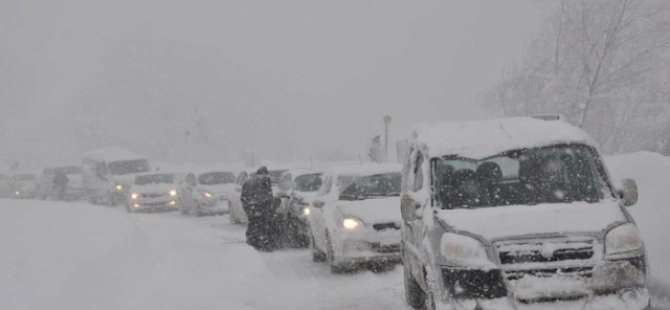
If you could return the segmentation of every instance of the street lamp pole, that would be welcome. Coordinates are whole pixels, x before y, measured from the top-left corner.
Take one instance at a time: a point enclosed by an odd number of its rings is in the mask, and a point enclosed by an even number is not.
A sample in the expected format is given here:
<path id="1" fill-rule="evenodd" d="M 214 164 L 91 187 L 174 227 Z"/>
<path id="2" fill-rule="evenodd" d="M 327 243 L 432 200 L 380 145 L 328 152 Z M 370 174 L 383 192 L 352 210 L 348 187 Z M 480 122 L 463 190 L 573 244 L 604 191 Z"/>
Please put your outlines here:
<path id="1" fill-rule="evenodd" d="M 384 153 L 384 162 L 388 163 L 388 149 L 389 131 L 389 123 L 390 123 L 392 119 L 391 116 L 387 115 L 384 117 L 385 129 L 385 134 Z"/>

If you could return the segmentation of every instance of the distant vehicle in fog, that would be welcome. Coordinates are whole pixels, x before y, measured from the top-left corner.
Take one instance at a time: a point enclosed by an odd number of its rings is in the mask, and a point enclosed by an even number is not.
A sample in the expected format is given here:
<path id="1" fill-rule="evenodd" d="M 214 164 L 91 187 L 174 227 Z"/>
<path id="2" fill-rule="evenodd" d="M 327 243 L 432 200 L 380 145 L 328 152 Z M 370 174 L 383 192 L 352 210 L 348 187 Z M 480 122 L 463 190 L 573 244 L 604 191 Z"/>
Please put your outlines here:
<path id="1" fill-rule="evenodd" d="M 75 200 L 82 199 L 85 194 L 83 184 L 83 171 L 81 166 L 73 165 L 66 165 L 62 166 L 57 166 L 45 168 L 39 178 L 41 194 L 40 192 L 40 198 L 45 199 L 56 199 L 58 198 L 66 200 Z M 63 197 L 58 197 L 58 193 L 54 187 L 54 179 L 56 174 L 61 173 L 66 175 L 68 180 L 67 186 Z"/>
<path id="2" fill-rule="evenodd" d="M 236 175 L 231 171 L 215 171 L 200 172 L 197 176 L 198 187 L 202 190 L 204 195 L 215 200 L 217 207 L 210 212 L 205 212 L 208 210 L 200 210 L 206 213 L 222 214 L 229 212 L 231 202 L 231 198 L 236 187 Z"/>
<path id="3" fill-rule="evenodd" d="M 309 217 L 312 240 L 312 255 L 314 261 L 326 261 L 333 272 L 341 272 L 367 266 L 375 271 L 385 270 L 400 261 L 401 233 L 401 216 L 399 207 L 401 186 L 401 167 L 397 165 L 384 165 L 373 164 L 333 168 L 324 174 L 323 183 L 312 205 Z"/>
<path id="4" fill-rule="evenodd" d="M 166 211 L 175 211 L 179 209 L 181 201 L 188 192 L 181 187 L 184 185 L 180 180 L 180 176 L 173 173 L 150 173 L 144 174 L 136 175 L 132 184 L 129 190 L 129 194 L 126 206 L 128 212 L 151 211 L 163 210 Z"/>
<path id="5" fill-rule="evenodd" d="M 38 198 L 40 194 L 41 190 L 40 189 L 38 177 L 36 173 L 22 173 L 18 174 L 15 174 L 11 176 L 10 184 L 12 193 L 12 197 L 19 199 L 29 199 Z"/>
<path id="6" fill-rule="evenodd" d="M 1 176 L 0 174 L 0 198 L 8 198 L 13 196 L 12 186 L 11 177 L 7 175 L 2 174 Z"/>
<path id="7" fill-rule="evenodd" d="M 205 174 L 202 180 L 209 185 L 202 186 L 199 182 L 199 178 L 192 173 L 188 173 L 183 180 L 179 182 L 180 193 L 179 202 L 180 210 L 183 215 L 188 214 L 196 216 L 211 215 L 220 215 L 228 212 L 228 201 L 222 198 L 220 194 L 216 194 L 211 190 L 216 188 L 215 183 L 226 182 L 230 179 L 226 174 L 210 173 Z"/>
<path id="8" fill-rule="evenodd" d="M 84 189 L 88 198 L 91 203 L 110 205 L 125 204 L 128 198 L 128 189 L 132 183 L 137 174 L 145 173 L 150 171 L 149 161 L 143 157 L 124 150 L 116 149 L 100 149 L 86 153 L 83 158 L 83 173 Z"/>

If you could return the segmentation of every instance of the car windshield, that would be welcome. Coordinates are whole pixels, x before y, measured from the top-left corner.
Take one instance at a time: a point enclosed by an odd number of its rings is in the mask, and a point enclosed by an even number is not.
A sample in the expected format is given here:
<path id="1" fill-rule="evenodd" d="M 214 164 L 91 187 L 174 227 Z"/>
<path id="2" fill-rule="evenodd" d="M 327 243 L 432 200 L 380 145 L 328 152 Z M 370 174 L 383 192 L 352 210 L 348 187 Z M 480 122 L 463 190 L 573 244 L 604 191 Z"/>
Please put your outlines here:
<path id="1" fill-rule="evenodd" d="M 322 184 L 322 173 L 314 173 L 312 174 L 308 174 L 297 176 L 294 181 L 294 190 L 302 192 L 314 192 L 318 191 Z"/>
<path id="2" fill-rule="evenodd" d="M 110 162 L 108 165 L 111 175 L 123 175 L 139 173 L 148 172 L 149 170 L 149 165 L 147 159 L 140 159 L 138 160 L 118 161 L 114 162 Z"/>
<path id="3" fill-rule="evenodd" d="M 438 205 L 445 209 L 489 207 L 509 205 L 531 205 L 543 203 L 559 203 L 579 201 L 596 202 L 611 194 L 606 184 L 606 179 L 599 161 L 591 148 L 581 145 L 569 145 L 517 150 L 480 160 L 456 157 L 446 157 L 433 160 L 435 194 Z"/>
<path id="4" fill-rule="evenodd" d="M 209 172 L 211 173 L 206 173 L 198 175 L 198 182 L 203 185 L 211 185 L 226 184 L 235 183 L 235 175 L 231 172 Z"/>
<path id="5" fill-rule="evenodd" d="M 277 184 L 279 181 L 281 177 L 287 170 L 270 170 L 269 173 L 272 185 L 273 184 Z"/>
<path id="6" fill-rule="evenodd" d="M 21 175 L 17 175 L 12 178 L 17 181 L 33 181 L 37 179 L 36 175 L 32 174 L 25 174 Z"/>
<path id="7" fill-rule="evenodd" d="M 172 174 L 153 174 L 151 175 L 147 175 L 137 176 L 135 179 L 135 183 L 136 185 L 159 184 L 170 184 L 174 183 L 174 175 Z"/>
<path id="8" fill-rule="evenodd" d="M 378 174 L 365 176 L 345 177 L 338 179 L 338 187 L 342 189 L 340 193 L 340 200 L 360 200 L 372 198 L 399 196 L 401 185 L 401 173 L 387 173 L 385 174 Z"/>
<path id="9" fill-rule="evenodd" d="M 64 166 L 62 167 L 57 167 L 53 168 L 52 174 L 58 173 L 71 174 L 80 174 L 83 172 L 82 171 L 81 167 L 75 166 Z"/>

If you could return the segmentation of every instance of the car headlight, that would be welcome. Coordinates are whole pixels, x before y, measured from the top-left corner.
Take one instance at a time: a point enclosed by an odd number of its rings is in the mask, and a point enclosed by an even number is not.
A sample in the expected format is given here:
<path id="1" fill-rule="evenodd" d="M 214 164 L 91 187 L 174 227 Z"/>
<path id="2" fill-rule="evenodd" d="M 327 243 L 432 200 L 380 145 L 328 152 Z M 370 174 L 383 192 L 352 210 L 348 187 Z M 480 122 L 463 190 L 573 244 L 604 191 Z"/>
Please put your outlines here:
<path id="1" fill-rule="evenodd" d="M 612 229 L 606 234 L 605 241 L 605 251 L 607 257 L 630 253 L 640 251 L 643 247 L 643 241 L 637 228 L 633 223 L 628 223 L 616 227 Z"/>
<path id="2" fill-rule="evenodd" d="M 21 194 L 21 192 L 19 191 L 15 191 L 15 195 L 18 196 L 22 195 Z"/>
<path id="3" fill-rule="evenodd" d="M 304 207 L 301 209 L 301 213 L 303 216 L 307 216 L 311 214 L 311 209 L 308 207 Z"/>
<path id="4" fill-rule="evenodd" d="M 132 200 L 133 198 L 134 200 L 139 198 L 139 194 L 137 193 L 132 193 L 131 196 Z"/>
<path id="5" fill-rule="evenodd" d="M 343 228 L 347 230 L 354 230 L 363 225 L 362 221 L 356 218 L 352 217 L 345 217 L 342 221 L 341 223 Z"/>
<path id="6" fill-rule="evenodd" d="M 175 197 L 176 195 L 177 197 L 177 190 L 173 190 L 175 189 L 171 190 L 168 192 L 169 196 Z"/>
<path id="7" fill-rule="evenodd" d="M 117 191 L 123 191 L 124 187 L 123 184 L 117 184 L 115 187 Z"/>
<path id="8" fill-rule="evenodd" d="M 203 195 L 207 198 L 211 198 L 214 196 L 209 192 L 204 192 Z"/>
<path id="9" fill-rule="evenodd" d="M 489 260 L 485 246 L 480 241 L 473 238 L 462 235 L 451 233 L 446 233 L 441 237 L 440 247 L 440 251 L 442 255 L 446 260 L 448 264 L 453 264 L 459 266 L 476 266 L 480 267 L 485 266 L 491 266 L 494 264 Z"/>

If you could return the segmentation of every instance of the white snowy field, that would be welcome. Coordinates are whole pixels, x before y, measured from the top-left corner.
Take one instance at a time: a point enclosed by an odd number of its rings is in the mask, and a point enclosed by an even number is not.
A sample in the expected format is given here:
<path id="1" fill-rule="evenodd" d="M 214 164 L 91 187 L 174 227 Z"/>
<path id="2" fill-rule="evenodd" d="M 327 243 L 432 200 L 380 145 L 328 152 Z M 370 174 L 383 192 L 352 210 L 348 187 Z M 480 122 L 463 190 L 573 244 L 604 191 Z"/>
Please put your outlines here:
<path id="1" fill-rule="evenodd" d="M 123 208 L 110 208 L 78 203 L 34 201 L 0 200 L 0 309 L 239 309 L 409 309 L 404 303 L 401 265 L 391 272 L 376 274 L 367 271 L 348 275 L 331 275 L 326 265 L 313 263 L 308 250 L 289 250 L 272 253 L 259 253 L 244 244 L 244 227 L 229 224 L 226 216 L 203 218 L 182 217 L 178 213 L 126 214 Z M 652 290 L 661 300 L 656 299 L 657 309 L 666 308 L 668 293 L 670 249 L 666 237 L 670 231 L 666 221 L 670 219 L 665 178 L 670 175 L 670 159 L 652 153 L 637 153 L 628 155 L 608 157 L 607 161 L 614 178 L 633 177 L 639 182 L 641 198 L 638 204 L 630 209 L 639 224 L 647 243 L 654 282 Z"/>

